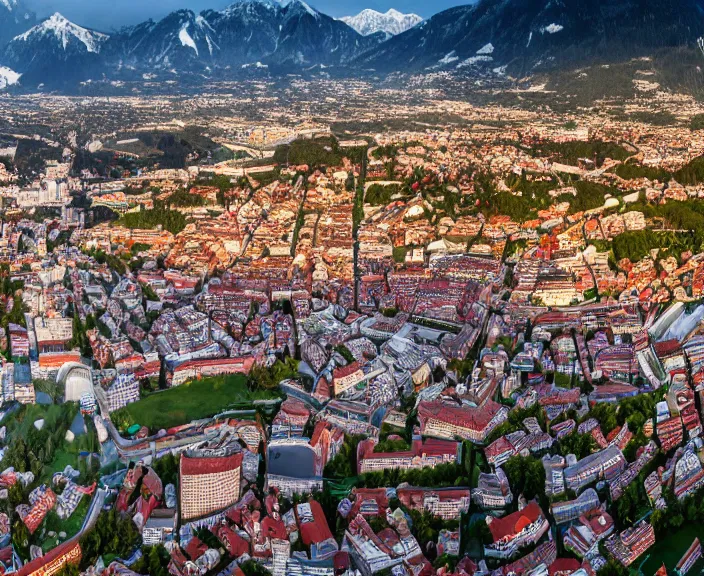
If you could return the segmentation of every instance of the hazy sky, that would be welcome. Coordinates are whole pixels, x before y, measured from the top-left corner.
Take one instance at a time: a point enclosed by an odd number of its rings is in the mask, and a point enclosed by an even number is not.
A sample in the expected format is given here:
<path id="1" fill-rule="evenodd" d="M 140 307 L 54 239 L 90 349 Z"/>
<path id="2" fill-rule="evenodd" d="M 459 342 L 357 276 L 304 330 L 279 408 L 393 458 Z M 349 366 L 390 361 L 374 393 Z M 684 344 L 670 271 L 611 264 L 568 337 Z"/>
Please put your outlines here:
<path id="1" fill-rule="evenodd" d="M 176 9 L 187 8 L 197 11 L 209 8 L 220 9 L 230 4 L 233 0 L 68 0 L 25 0 L 27 4 L 42 18 L 58 11 L 71 20 L 78 24 L 92 27 L 107 31 L 128 24 L 140 22 L 149 18 L 157 19 Z M 403 12 L 414 12 L 426 18 L 451 6 L 469 3 L 468 0 L 308 0 L 313 7 L 334 17 L 355 14 L 365 8 L 371 8 L 381 11 L 393 8 Z"/>

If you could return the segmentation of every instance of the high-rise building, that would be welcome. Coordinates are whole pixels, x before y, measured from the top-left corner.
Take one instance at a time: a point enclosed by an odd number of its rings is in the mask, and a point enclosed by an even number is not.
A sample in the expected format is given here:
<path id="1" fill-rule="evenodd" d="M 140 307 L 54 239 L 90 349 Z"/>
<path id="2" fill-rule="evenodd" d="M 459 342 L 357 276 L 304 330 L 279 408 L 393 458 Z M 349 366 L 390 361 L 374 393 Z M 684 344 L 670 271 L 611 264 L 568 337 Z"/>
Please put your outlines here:
<path id="1" fill-rule="evenodd" d="M 213 457 L 199 457 L 186 453 L 181 456 L 179 473 L 180 479 L 180 492 L 181 514 L 182 520 L 190 520 L 211 514 L 227 507 L 237 502 L 240 496 L 241 480 L 241 469 L 243 456 L 241 452 L 227 456 Z"/>

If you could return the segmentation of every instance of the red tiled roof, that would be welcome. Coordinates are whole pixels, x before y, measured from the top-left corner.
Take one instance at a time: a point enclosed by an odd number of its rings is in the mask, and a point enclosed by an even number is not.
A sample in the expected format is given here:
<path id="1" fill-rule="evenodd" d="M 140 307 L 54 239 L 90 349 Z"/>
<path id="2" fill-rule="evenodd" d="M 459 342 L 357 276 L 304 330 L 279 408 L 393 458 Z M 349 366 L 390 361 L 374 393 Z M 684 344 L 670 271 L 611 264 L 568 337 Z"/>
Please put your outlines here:
<path id="1" fill-rule="evenodd" d="M 413 507 L 413 501 L 417 504 L 422 502 L 426 494 L 432 494 L 437 495 L 440 501 L 447 501 L 458 500 L 470 497 L 470 489 L 466 488 L 446 489 L 408 487 L 397 489 L 397 495 L 400 501 L 408 507 Z"/>
<path id="2" fill-rule="evenodd" d="M 65 363 L 72 362 L 80 362 L 80 354 L 78 353 L 67 352 L 58 354 L 54 353 L 40 354 L 38 359 L 40 367 L 46 367 L 61 366 Z"/>
<path id="3" fill-rule="evenodd" d="M 417 574 L 419 576 L 432 576 L 435 572 L 431 564 L 423 554 L 416 554 L 418 555 L 406 559 L 407 564 L 410 566 L 413 574 Z"/>
<path id="4" fill-rule="evenodd" d="M 210 359 L 206 359 L 190 360 L 183 363 L 174 369 L 174 373 L 176 373 L 198 367 L 227 366 L 237 366 L 241 364 L 243 369 L 248 372 L 254 362 L 253 356 L 245 356 L 243 357 L 234 357 Z"/>
<path id="5" fill-rule="evenodd" d="M 421 402 L 418 409 L 418 414 L 422 425 L 428 418 L 434 418 L 444 422 L 448 422 L 462 427 L 478 431 L 485 429 L 501 408 L 501 405 L 492 400 L 488 400 L 481 408 L 466 406 L 451 405 L 439 401 L 427 402 Z"/>
<path id="6" fill-rule="evenodd" d="M 430 456 L 456 455 L 458 451 L 459 443 L 453 441 L 428 438 L 424 443 L 420 440 L 414 441 L 410 450 L 392 452 L 394 453 L 373 452 L 373 441 L 367 441 L 364 446 L 363 459 L 367 460 L 380 459 L 385 459 L 391 457 L 405 457 L 412 458 L 416 456 L 420 456 L 424 454 Z"/>
<path id="7" fill-rule="evenodd" d="M 487 458 L 494 458 L 499 455 L 505 452 L 514 452 L 514 447 L 508 440 L 505 436 L 502 436 L 485 448 L 484 453 Z"/>
<path id="8" fill-rule="evenodd" d="M 316 446 L 320 440 L 322 434 L 324 430 L 325 430 L 332 426 L 327 421 L 323 420 L 319 420 L 316 424 L 313 433 L 312 437 L 310 441 L 311 446 Z"/>
<path id="9" fill-rule="evenodd" d="M 276 520 L 270 516 L 266 516 L 261 522 L 261 527 L 262 531 L 267 537 L 275 539 L 288 539 L 287 531 L 285 525 L 282 520 Z"/>
<path id="10" fill-rule="evenodd" d="M 618 426 L 612 430 L 607 436 L 606 438 L 607 442 L 610 442 L 616 438 L 616 437 L 620 432 L 622 428 L 621 426 Z"/>
<path id="11" fill-rule="evenodd" d="M 208 550 L 208 546 L 204 543 L 198 538 L 194 536 L 189 542 L 185 549 L 186 553 L 192 561 L 196 560 L 201 556 Z"/>
<path id="12" fill-rule="evenodd" d="M 238 453 L 230 456 L 207 458 L 190 457 L 185 454 L 182 455 L 180 465 L 180 471 L 182 475 L 203 475 L 220 473 L 225 471 L 232 470 L 241 466 L 243 457 L 243 453 Z"/>
<path id="13" fill-rule="evenodd" d="M 356 372 L 360 369 L 359 363 L 355 361 L 345 366 L 336 368 L 333 372 L 333 378 L 343 378 L 352 374 Z"/>
<path id="14" fill-rule="evenodd" d="M 447 454 L 457 454 L 459 443 L 454 441 L 430 438 L 427 438 L 423 443 L 419 440 L 413 442 L 412 450 L 416 455 L 425 454 L 431 456 L 441 456 Z"/>
<path id="15" fill-rule="evenodd" d="M 613 518 L 607 513 L 596 509 L 585 514 L 580 517 L 580 522 L 584 523 L 588 523 L 594 533 L 598 536 L 607 533 L 613 526 Z"/>
<path id="16" fill-rule="evenodd" d="M 284 402 L 281 407 L 281 411 L 284 411 L 289 414 L 295 415 L 306 416 L 310 416 L 310 410 L 305 403 L 295 398 L 289 397 Z"/>
<path id="17" fill-rule="evenodd" d="M 675 339 L 660 342 L 656 342 L 653 344 L 655 351 L 658 356 L 666 356 L 677 352 L 681 349 L 679 341 Z"/>
<path id="18" fill-rule="evenodd" d="M 313 522 L 302 523 L 298 517 L 298 511 L 296 506 L 296 515 L 299 525 L 303 543 L 307 546 L 314 543 L 319 543 L 333 537 L 321 506 L 316 500 L 310 500 L 309 503 L 313 517 Z"/>
<path id="19" fill-rule="evenodd" d="M 79 563 L 82 552 L 78 540 L 72 540 L 58 546 L 50 551 L 42 557 L 36 559 L 26 564 L 17 571 L 17 576 L 32 576 L 44 573 L 44 567 L 58 559 L 63 559 L 64 562 Z"/>
<path id="20" fill-rule="evenodd" d="M 383 516 L 389 504 L 385 488 L 369 489 L 359 488 L 353 490 L 354 504 L 349 514 L 351 517 L 355 517 L 359 513 L 364 502 L 375 500 L 377 507 L 377 515 Z"/>
<path id="21" fill-rule="evenodd" d="M 570 390 L 556 391 L 544 397 L 540 398 L 539 403 L 542 405 L 556 405 L 576 403 L 579 401 L 580 393 L 580 388 L 575 388 Z"/>
<path id="22" fill-rule="evenodd" d="M 334 566 L 336 570 L 345 570 L 349 567 L 350 563 L 349 556 L 347 552 L 341 551 L 334 554 Z"/>
<path id="23" fill-rule="evenodd" d="M 388 527 L 378 532 L 377 536 L 390 550 L 394 546 L 399 543 L 400 539 L 398 534 L 392 528 Z"/>
<path id="24" fill-rule="evenodd" d="M 511 514 L 502 518 L 493 519 L 489 526 L 494 542 L 498 541 L 508 536 L 512 536 L 521 532 L 525 527 L 534 522 L 542 515 L 542 511 L 536 502 L 530 502 L 524 509 Z"/>
<path id="25" fill-rule="evenodd" d="M 627 384 L 609 383 L 610 384 L 605 384 L 594 386 L 593 397 L 606 396 L 617 394 L 631 394 L 637 391 L 637 388 Z"/>
<path id="26" fill-rule="evenodd" d="M 581 563 L 577 560 L 573 558 L 557 558 L 549 567 L 549 572 L 550 576 L 564 572 L 571 573 L 576 571 L 581 568 Z"/>
<path id="27" fill-rule="evenodd" d="M 215 527 L 211 530 L 226 547 L 232 556 L 237 557 L 250 552 L 249 543 L 232 529 L 227 526 L 220 525 Z"/>

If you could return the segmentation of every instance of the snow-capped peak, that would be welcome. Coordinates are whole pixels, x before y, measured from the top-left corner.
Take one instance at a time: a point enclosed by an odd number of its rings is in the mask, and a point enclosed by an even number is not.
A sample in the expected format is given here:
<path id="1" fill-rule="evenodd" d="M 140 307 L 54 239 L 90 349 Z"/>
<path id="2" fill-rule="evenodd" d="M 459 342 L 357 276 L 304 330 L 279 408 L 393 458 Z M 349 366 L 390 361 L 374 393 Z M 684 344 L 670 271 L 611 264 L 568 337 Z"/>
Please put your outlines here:
<path id="1" fill-rule="evenodd" d="M 236 0 L 236 1 L 223 10 L 222 11 L 223 14 L 228 14 L 232 13 L 237 10 L 240 6 L 253 5 L 261 5 L 271 9 L 277 9 L 281 7 L 280 3 L 276 0 Z"/>
<path id="2" fill-rule="evenodd" d="M 303 10 L 312 16 L 316 18 L 320 15 L 318 12 L 305 2 L 302 0 L 278 0 L 280 5 L 283 7 L 295 7 L 299 8 Z"/>
<path id="3" fill-rule="evenodd" d="M 88 52 L 99 53 L 101 46 L 109 37 L 104 34 L 86 29 L 73 23 L 57 12 L 36 26 L 16 38 L 18 40 L 29 41 L 33 39 L 52 35 L 62 44 L 64 51 L 73 40 L 81 42 L 85 47 Z"/>
<path id="4" fill-rule="evenodd" d="M 392 35 L 396 35 L 406 31 L 424 20 L 416 14 L 404 14 L 394 9 L 389 9 L 385 14 L 372 9 L 366 9 L 355 16 L 348 16 L 340 19 L 354 29 L 363 36 L 367 36 L 378 32 L 382 32 Z"/>
<path id="5" fill-rule="evenodd" d="M 223 10 L 222 13 L 226 14 L 231 13 L 241 6 L 254 5 L 260 5 L 274 10 L 278 10 L 290 6 L 294 6 L 302 9 L 314 17 L 318 17 L 319 13 L 312 7 L 302 0 L 236 0 L 235 2 Z"/>

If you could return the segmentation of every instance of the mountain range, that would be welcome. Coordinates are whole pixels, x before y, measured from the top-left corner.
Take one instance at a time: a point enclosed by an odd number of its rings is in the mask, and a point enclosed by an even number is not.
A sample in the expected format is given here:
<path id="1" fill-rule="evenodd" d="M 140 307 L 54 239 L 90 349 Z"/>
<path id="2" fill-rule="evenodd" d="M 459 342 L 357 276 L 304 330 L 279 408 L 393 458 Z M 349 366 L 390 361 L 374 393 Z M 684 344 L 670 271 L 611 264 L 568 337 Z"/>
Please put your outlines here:
<path id="1" fill-rule="evenodd" d="M 385 34 L 389 37 L 400 34 L 410 29 L 423 21 L 423 18 L 416 14 L 404 14 L 394 9 L 390 9 L 385 14 L 371 9 L 365 9 L 355 16 L 347 16 L 340 19 L 362 35 L 367 36 L 381 32 Z"/>
<path id="2" fill-rule="evenodd" d="M 438 14 L 403 34 L 390 39 L 376 50 L 363 56 L 360 63 L 379 71 L 484 68 L 519 76 L 537 71 L 589 64 L 596 62 L 613 62 L 651 55 L 658 50 L 685 46 L 696 47 L 697 40 L 704 35 L 704 0 L 551 0 L 482 0 L 475 5 L 452 8 Z"/>
<path id="3" fill-rule="evenodd" d="M 10 40 L 0 52 L 0 64 L 21 74 L 23 87 L 69 85 L 81 80 L 132 73 L 139 74 L 168 71 L 204 73 L 218 68 L 229 71 L 251 66 L 284 68 L 289 70 L 303 67 L 344 65 L 387 39 L 384 32 L 363 36 L 345 23 L 313 9 L 302 0 L 239 0 L 222 11 L 208 10 L 197 14 L 189 10 L 176 11 L 157 22 L 150 20 L 109 35 L 76 25 L 57 13 Z M 6 20 L 0 19 L 0 29 Z M 0 0 L 17 2 L 21 0 Z"/>
<path id="4" fill-rule="evenodd" d="M 0 0 L 0 54 L 1 86 L 18 83 L 29 91 L 38 87 L 69 88 L 84 80 L 151 78 L 158 75 L 234 76 L 254 70 L 272 75 L 331 69 L 346 75 L 450 71 L 454 73 L 519 77 L 569 67 L 630 60 L 671 49 L 696 49 L 704 33 L 704 0 L 480 0 L 475 4 L 451 8 L 423 21 L 417 15 L 405 15 L 393 10 L 383 14 L 368 9 L 353 17 L 336 19 L 316 10 L 302 0 L 238 0 L 223 11 L 207 10 L 197 14 L 189 10 L 179 10 L 158 21 L 150 20 L 109 35 L 76 25 L 57 13 L 38 24 L 18 0 Z"/>

